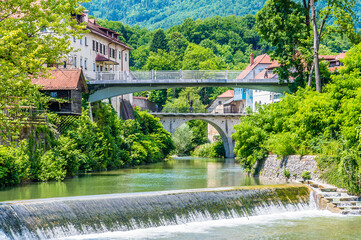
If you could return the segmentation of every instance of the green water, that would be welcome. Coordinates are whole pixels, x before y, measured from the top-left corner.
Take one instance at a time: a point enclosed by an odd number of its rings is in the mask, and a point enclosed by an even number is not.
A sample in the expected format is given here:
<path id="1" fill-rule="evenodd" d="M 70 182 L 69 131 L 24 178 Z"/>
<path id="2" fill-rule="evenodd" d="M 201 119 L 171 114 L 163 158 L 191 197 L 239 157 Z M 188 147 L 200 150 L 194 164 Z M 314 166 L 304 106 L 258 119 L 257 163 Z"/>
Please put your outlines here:
<path id="1" fill-rule="evenodd" d="M 141 192 L 170 190 L 204 188 L 210 188 L 232 186 L 240 186 L 257 185 L 262 183 L 257 179 L 251 178 L 246 175 L 238 164 L 234 162 L 234 159 L 201 159 L 189 158 L 176 158 L 170 161 L 133 168 L 88 174 L 84 174 L 72 179 L 68 179 L 62 182 L 34 183 L 24 185 L 0 190 L 0 202 L 3 201 L 46 198 L 106 194 L 118 193 Z"/>

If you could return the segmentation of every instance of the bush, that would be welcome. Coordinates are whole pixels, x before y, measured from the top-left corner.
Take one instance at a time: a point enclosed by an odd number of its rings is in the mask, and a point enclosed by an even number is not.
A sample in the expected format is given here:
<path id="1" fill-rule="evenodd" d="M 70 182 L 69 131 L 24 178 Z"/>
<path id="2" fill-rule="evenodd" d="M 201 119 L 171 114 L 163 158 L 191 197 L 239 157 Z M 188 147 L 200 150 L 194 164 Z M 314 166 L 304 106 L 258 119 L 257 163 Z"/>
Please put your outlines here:
<path id="1" fill-rule="evenodd" d="M 305 171 L 303 172 L 302 172 L 301 176 L 303 179 L 304 180 L 310 180 L 311 179 L 311 175 L 309 171 Z"/>
<path id="2" fill-rule="evenodd" d="M 344 60 L 345 66 L 341 68 L 339 72 L 331 76 L 332 81 L 325 86 L 322 94 L 315 91 L 310 88 L 300 89 L 294 94 L 285 96 L 281 102 L 260 107 L 259 112 L 244 118 L 241 123 L 235 126 L 236 132 L 233 137 L 236 142 L 235 152 L 245 169 L 250 171 L 258 160 L 262 159 L 266 154 L 270 152 L 283 156 L 293 154 L 310 155 L 319 155 L 317 160 L 319 168 L 323 171 L 322 178 L 331 184 L 345 188 L 349 191 L 357 194 L 361 193 L 361 111 L 361 69 L 360 65 L 361 59 L 361 43 L 349 51 Z M 310 177 L 305 173 L 305 178 Z"/>
<path id="3" fill-rule="evenodd" d="M 223 143 L 222 141 L 218 141 L 213 143 L 209 143 L 196 147 L 192 155 L 194 156 L 201 157 L 220 158 L 225 156 L 225 152 L 224 148 Z"/>
<path id="4" fill-rule="evenodd" d="M 25 154 L 26 146 L 25 142 L 21 142 L 19 148 L 13 147 L 7 147 L 0 144 L 0 187 L 15 185 L 27 180 L 30 175 L 30 166 L 29 157 Z"/>
<path id="5" fill-rule="evenodd" d="M 291 175 L 288 169 L 284 168 L 284 175 L 286 178 L 290 178 Z"/>

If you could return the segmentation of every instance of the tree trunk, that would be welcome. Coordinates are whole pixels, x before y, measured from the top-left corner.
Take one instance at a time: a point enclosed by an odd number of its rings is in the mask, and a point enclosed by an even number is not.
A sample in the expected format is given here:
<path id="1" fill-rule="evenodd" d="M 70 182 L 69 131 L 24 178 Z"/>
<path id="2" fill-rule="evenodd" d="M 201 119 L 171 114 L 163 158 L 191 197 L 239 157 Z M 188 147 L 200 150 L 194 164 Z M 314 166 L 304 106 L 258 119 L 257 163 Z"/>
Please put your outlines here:
<path id="1" fill-rule="evenodd" d="M 314 64 L 312 64 L 309 75 L 308 80 L 308 86 L 311 87 L 312 85 L 312 81 L 314 68 Z"/>
<path id="2" fill-rule="evenodd" d="M 316 13 L 315 4 L 315 0 L 311 0 L 310 3 L 312 15 L 313 33 L 314 47 L 313 45 L 314 64 L 315 78 L 316 86 L 316 90 L 321 93 L 322 91 L 321 78 L 320 74 L 319 61 L 318 50 L 319 52 L 319 37 L 316 19 Z"/>

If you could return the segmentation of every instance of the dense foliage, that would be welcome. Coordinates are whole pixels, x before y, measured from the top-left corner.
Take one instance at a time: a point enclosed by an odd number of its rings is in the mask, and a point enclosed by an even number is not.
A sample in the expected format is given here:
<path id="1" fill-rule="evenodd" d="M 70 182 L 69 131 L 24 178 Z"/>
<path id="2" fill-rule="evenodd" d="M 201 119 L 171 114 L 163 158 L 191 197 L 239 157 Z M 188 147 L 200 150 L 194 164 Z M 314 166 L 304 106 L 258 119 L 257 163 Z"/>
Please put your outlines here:
<path id="1" fill-rule="evenodd" d="M 236 132 L 233 137 L 236 141 L 235 153 L 242 164 L 247 170 L 251 171 L 256 162 L 261 160 L 270 152 L 282 156 L 293 154 L 298 154 L 302 155 L 311 154 L 319 155 L 318 164 L 323 172 L 323 177 L 328 183 L 345 188 L 352 192 L 361 193 L 361 162 L 360 158 L 361 128 L 361 76 L 361 44 L 350 50 L 344 62 L 346 66 L 341 69 L 339 74 L 332 76 L 332 82 L 327 85 L 323 94 L 318 93 L 308 88 L 299 90 L 293 95 L 287 95 L 281 102 L 261 107 L 258 113 L 244 118 L 240 124 L 236 126 Z"/>
<path id="2" fill-rule="evenodd" d="M 166 158 L 174 147 L 170 134 L 164 129 L 159 120 L 144 112 L 136 112 L 136 120 L 120 120 L 116 113 L 110 105 L 99 104 L 94 114 L 96 120 L 92 123 L 87 111 L 62 135 L 58 138 L 54 136 L 52 131 L 46 131 L 39 129 L 35 135 L 41 131 L 45 138 L 38 139 L 34 136 L 27 142 L 23 142 L 17 147 L 12 147 L 0 146 L 0 186 L 7 186 L 16 184 L 27 181 L 37 181 L 62 180 L 66 177 L 70 177 L 75 175 L 80 172 L 107 170 L 132 166 L 160 161 Z"/>
<path id="3" fill-rule="evenodd" d="M 322 73 L 322 66 L 320 66 L 319 56 L 327 47 L 328 40 L 329 36 L 336 37 L 344 36 L 355 45 L 361 41 L 361 36 L 357 32 L 355 26 L 358 21 L 354 11 L 356 1 L 352 0 L 323 0 L 313 1 L 307 0 L 302 1 L 292 0 L 268 0 L 262 9 L 256 14 L 257 20 L 256 22 L 258 31 L 262 39 L 270 43 L 272 49 L 269 53 L 272 59 L 277 60 L 281 66 L 276 70 L 281 80 L 287 81 L 294 78 L 293 84 L 294 86 L 292 90 L 296 90 L 298 86 L 316 86 L 317 91 L 322 92 L 322 86 L 328 82 L 329 78 Z M 313 2 L 318 2 L 317 11 L 315 10 Z"/>
<path id="4" fill-rule="evenodd" d="M 72 50 L 70 47 L 69 37 L 73 36 L 77 37 L 84 32 L 84 25 L 78 23 L 72 14 L 78 13 L 79 14 L 82 10 L 77 0 L 41 1 L 34 2 L 34 0 L 9 0 L 0 2 L 0 79 L 1 83 L 0 88 L 0 141 L 10 144 L 11 140 L 19 137 L 21 127 L 20 118 L 25 119 L 29 114 L 24 107 L 20 111 L 20 106 L 30 106 L 39 108 L 43 107 L 42 103 L 46 102 L 46 98 L 39 93 L 37 86 L 31 83 L 31 79 L 37 77 L 46 75 L 49 70 L 45 65 L 57 63 Z M 9 115 L 18 117 L 15 121 L 8 121 Z M 51 28 L 52 34 L 43 34 L 43 32 Z"/>
<path id="5" fill-rule="evenodd" d="M 192 0 L 148 0 L 142 1 L 124 0 L 120 2 L 108 0 L 93 0 L 93 1 L 83 4 L 88 10 L 89 8 L 91 14 L 97 17 L 114 21 L 120 21 L 130 25 L 137 25 L 151 29 L 162 28 L 169 28 L 180 23 L 187 18 L 202 19 L 213 16 L 227 16 L 231 15 L 242 16 L 249 14 L 255 14 L 262 8 L 266 1 L 267 0 L 221 0 L 223 1 L 207 0 L 196 1 Z M 356 6 L 356 13 L 361 14 L 360 6 Z"/>
<path id="6" fill-rule="evenodd" d="M 151 29 L 162 28 L 169 28 L 177 24 L 180 24 L 184 19 L 189 18 L 202 19 L 213 16 L 226 16 L 231 15 L 242 16 L 248 14 L 254 14 L 261 9 L 266 0 L 250 0 L 225 0 L 221 1 L 207 0 L 196 1 L 190 0 L 152 0 L 141 1 L 125 0 L 120 2 L 107 0 L 94 0 L 90 2 L 83 4 L 88 10 L 89 8 L 91 14 L 97 17 L 114 21 L 120 21 L 130 25 L 137 25 Z"/>
<path id="7" fill-rule="evenodd" d="M 195 149 L 192 155 L 195 156 L 199 157 L 203 157 L 218 158 L 225 157 L 225 152 L 224 148 L 223 143 L 222 141 L 217 141 L 213 143 L 208 143 L 201 145 L 196 148 Z"/>

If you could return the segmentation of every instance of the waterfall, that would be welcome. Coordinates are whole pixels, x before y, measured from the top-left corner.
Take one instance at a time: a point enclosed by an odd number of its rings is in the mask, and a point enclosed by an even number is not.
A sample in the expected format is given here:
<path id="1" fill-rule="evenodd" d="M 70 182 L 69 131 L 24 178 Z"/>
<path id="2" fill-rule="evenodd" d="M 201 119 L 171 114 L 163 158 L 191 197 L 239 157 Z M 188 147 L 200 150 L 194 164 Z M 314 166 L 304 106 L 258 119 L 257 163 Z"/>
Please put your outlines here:
<path id="1" fill-rule="evenodd" d="M 192 222 L 243 217 L 279 212 L 296 211 L 315 208 L 315 204 L 310 198 L 310 193 L 308 187 L 301 185 L 286 185 L 284 186 L 258 186 L 235 188 L 228 188 L 170 191 L 145 193 L 119 194 L 92 196 L 5 202 L 0 205 L 0 234 L 12 239 L 44 239 L 65 237 L 76 235 L 118 231 L 124 231 L 136 229 L 180 224 Z"/>

